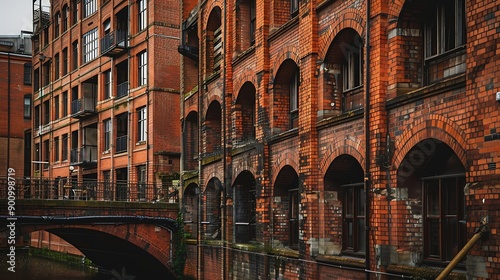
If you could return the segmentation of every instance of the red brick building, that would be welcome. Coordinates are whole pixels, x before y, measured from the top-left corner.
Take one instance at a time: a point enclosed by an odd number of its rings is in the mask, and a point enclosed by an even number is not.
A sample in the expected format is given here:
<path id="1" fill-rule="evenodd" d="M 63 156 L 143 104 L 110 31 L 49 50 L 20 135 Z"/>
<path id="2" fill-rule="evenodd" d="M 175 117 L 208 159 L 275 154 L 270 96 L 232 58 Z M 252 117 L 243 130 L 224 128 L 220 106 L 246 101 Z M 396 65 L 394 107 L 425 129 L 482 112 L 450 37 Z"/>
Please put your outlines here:
<path id="1" fill-rule="evenodd" d="M 186 274 L 199 279 L 339 279 L 420 277 L 434 279 L 477 231 L 486 229 L 480 222 L 485 220 L 490 230 L 456 265 L 451 275 L 455 278 L 500 279 L 498 268 L 500 239 L 497 234 L 500 196 L 499 75 L 500 60 L 497 51 L 500 40 L 498 18 L 499 2 L 482 0 L 406 1 L 297 1 L 195 1 L 185 0 L 182 4 L 182 39 L 179 51 L 183 56 L 181 67 L 182 141 L 181 181 L 183 189 L 184 219 L 189 238 Z"/>
<path id="2" fill-rule="evenodd" d="M 132 201 L 142 201 L 155 199 L 166 200 L 173 191 L 179 176 L 180 142 L 179 70 L 180 58 L 177 48 L 180 40 L 179 9 L 175 1 L 140 0 L 136 1 L 100 0 L 59 0 L 50 2 L 50 7 L 40 6 L 40 1 L 34 1 L 33 72 L 33 178 L 42 178 L 41 186 L 33 186 L 32 195 L 48 198 L 78 198 Z M 58 190 L 39 193 L 52 185 Z"/>
<path id="3" fill-rule="evenodd" d="M 9 176 L 21 177 L 30 175 L 30 149 L 31 113 L 30 109 L 31 95 L 31 39 L 29 35 L 23 33 L 19 36 L 4 35 L 0 36 L 0 171 L 0 179 Z M 15 169 L 15 174 L 8 174 L 9 167 Z"/>

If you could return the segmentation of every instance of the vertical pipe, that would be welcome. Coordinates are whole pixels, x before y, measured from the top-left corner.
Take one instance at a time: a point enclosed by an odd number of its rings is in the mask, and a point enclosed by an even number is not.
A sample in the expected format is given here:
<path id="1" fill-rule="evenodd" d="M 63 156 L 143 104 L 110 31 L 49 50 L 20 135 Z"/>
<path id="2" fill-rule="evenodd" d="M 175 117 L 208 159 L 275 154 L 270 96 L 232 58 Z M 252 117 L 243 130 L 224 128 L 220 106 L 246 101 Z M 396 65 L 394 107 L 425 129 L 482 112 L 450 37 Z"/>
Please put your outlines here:
<path id="1" fill-rule="evenodd" d="M 11 106 L 10 104 L 11 100 L 10 98 L 11 94 L 11 60 L 10 53 L 8 53 L 8 68 L 7 72 L 8 78 L 7 77 L 8 82 L 7 83 L 8 99 L 7 112 L 8 110 L 7 123 L 7 163 L 6 169 L 7 171 L 10 167 L 10 143 L 11 131 L 10 133 L 11 127 L 11 116 L 10 118 Z"/>
<path id="2" fill-rule="evenodd" d="M 365 194 L 365 257 L 366 279 L 370 279 L 370 239 L 370 187 L 371 189 L 370 166 L 371 159 L 370 154 L 370 128 L 369 124 L 370 118 L 370 47 L 370 0 L 366 1 L 366 43 L 366 58 L 365 65 L 366 69 L 365 92 L 365 147 L 365 176 L 364 180 L 365 184 L 364 188 Z"/>

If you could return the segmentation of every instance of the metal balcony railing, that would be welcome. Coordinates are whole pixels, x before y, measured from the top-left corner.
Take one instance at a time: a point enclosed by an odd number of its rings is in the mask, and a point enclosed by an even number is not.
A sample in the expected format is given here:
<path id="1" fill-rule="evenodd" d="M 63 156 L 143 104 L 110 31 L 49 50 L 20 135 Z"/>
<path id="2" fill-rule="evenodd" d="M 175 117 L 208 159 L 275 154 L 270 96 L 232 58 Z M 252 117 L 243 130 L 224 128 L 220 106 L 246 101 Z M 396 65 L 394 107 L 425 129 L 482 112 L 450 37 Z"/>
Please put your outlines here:
<path id="1" fill-rule="evenodd" d="M 127 135 L 123 135 L 116 138 L 116 153 L 126 152 L 127 150 Z"/>
<path id="2" fill-rule="evenodd" d="M 71 108 L 71 112 L 73 117 L 77 117 L 82 116 L 95 114 L 96 112 L 96 98 L 84 97 L 83 98 L 77 99 L 72 101 Z"/>
<path id="3" fill-rule="evenodd" d="M 76 148 L 72 149 L 70 155 L 71 164 L 73 165 L 78 164 L 84 164 L 97 163 L 97 146 L 91 145 L 85 145 L 84 147 Z"/>
<path id="4" fill-rule="evenodd" d="M 70 178 L 59 178 L 55 179 L 43 178 L 34 178 L 28 179 L 16 178 L 12 182 L 12 178 L 0 177 L 0 199 L 7 199 L 9 186 L 14 182 L 14 191 L 16 199 L 34 199 L 87 200 L 110 201 L 145 202 L 161 202 L 178 203 L 179 200 L 178 191 L 172 182 L 160 184 L 150 184 L 143 182 L 129 182 L 125 180 L 117 180 L 116 182 L 106 181 L 99 181 L 91 179 L 84 179 L 78 180 Z"/>
<path id="5" fill-rule="evenodd" d="M 129 88 L 129 84 L 128 81 L 126 81 L 117 85 L 117 98 L 119 98 L 128 95 Z"/>
<path id="6" fill-rule="evenodd" d="M 101 40 L 101 55 L 104 55 L 113 56 L 118 54 L 125 50 L 127 46 L 127 31 L 125 30 L 115 30 L 105 35 Z"/>

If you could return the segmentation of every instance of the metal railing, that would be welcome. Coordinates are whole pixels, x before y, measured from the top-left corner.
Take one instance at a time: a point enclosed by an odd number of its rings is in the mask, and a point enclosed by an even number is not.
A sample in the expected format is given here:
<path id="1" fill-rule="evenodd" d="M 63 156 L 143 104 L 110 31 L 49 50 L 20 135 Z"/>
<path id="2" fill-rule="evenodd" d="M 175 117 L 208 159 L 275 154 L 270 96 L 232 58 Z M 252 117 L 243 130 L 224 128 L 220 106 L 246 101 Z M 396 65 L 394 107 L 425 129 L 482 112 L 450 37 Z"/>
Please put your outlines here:
<path id="1" fill-rule="evenodd" d="M 101 40 L 101 54 L 105 54 L 113 49 L 119 47 L 117 48 L 123 49 L 126 47 L 127 31 L 125 30 L 115 30 L 104 36 Z"/>
<path id="2" fill-rule="evenodd" d="M 83 147 L 77 148 L 73 148 L 70 153 L 70 158 L 71 164 L 86 163 L 96 163 L 98 158 L 97 153 L 97 146 L 93 145 L 86 145 Z"/>
<path id="3" fill-rule="evenodd" d="M 13 188 L 16 199 L 74 200 L 122 201 L 133 202 L 161 202 L 178 203 L 179 199 L 177 189 L 171 183 L 155 184 L 150 184 L 143 182 L 136 182 L 118 181 L 114 182 L 91 180 L 77 180 L 70 178 L 60 178 L 52 179 L 46 178 L 16 179 L 10 183 L 6 177 L 0 177 L 0 198 L 9 198 L 9 184 Z"/>
<path id="4" fill-rule="evenodd" d="M 119 98 L 128 95 L 129 86 L 128 81 L 126 81 L 117 85 L 117 98 Z"/>
<path id="5" fill-rule="evenodd" d="M 72 115 L 85 112 L 95 112 L 96 108 L 96 99 L 94 98 L 88 97 L 84 97 L 72 101 L 71 107 L 71 111 Z"/>
<path id="6" fill-rule="evenodd" d="M 129 135 L 124 135 L 116 138 L 116 153 L 126 152 L 127 150 L 127 136 Z"/>

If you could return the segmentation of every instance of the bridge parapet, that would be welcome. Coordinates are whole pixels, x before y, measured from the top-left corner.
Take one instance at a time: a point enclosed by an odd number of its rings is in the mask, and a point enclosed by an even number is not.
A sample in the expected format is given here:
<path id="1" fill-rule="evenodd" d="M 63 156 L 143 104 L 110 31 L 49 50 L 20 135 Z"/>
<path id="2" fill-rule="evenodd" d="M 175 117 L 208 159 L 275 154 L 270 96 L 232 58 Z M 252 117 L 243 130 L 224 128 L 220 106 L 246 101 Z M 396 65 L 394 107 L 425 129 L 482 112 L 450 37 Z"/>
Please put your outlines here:
<path id="1" fill-rule="evenodd" d="M 67 200 L 86 200 L 109 201 L 136 202 L 159 202 L 178 203 L 179 198 L 177 186 L 170 182 L 166 182 L 158 184 L 150 184 L 143 182 L 115 181 L 117 182 L 90 180 L 92 179 L 74 180 L 70 178 L 33 178 L 29 179 L 0 177 L 0 198 L 7 198 L 8 194 L 9 186 L 13 187 L 16 199 L 18 200 L 22 199 Z"/>

